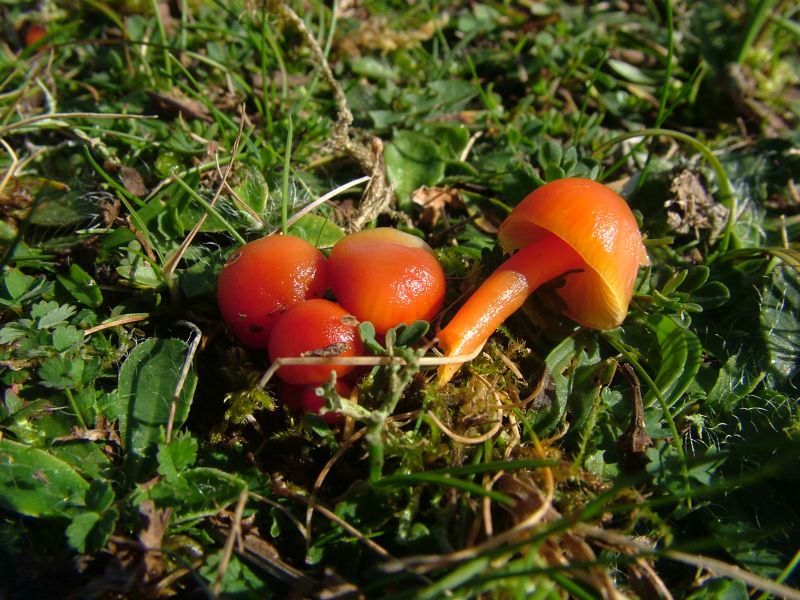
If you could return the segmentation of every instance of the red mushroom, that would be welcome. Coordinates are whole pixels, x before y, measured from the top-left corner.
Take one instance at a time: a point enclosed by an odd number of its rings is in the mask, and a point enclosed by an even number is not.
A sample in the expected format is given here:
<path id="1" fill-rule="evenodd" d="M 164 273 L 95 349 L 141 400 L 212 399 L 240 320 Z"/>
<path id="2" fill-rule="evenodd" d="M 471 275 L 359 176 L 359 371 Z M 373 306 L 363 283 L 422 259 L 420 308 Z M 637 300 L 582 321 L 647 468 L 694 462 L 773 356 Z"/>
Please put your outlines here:
<path id="1" fill-rule="evenodd" d="M 431 248 L 422 240 L 410 234 L 391 228 L 376 228 L 355 232 L 336 243 L 329 256 L 329 276 L 332 290 L 339 303 L 362 321 L 371 321 L 379 335 L 383 334 L 391 328 L 402 323 L 410 324 L 417 320 L 431 320 L 441 308 L 445 291 L 445 278 L 443 270 Z"/>
<path id="2" fill-rule="evenodd" d="M 639 266 L 649 262 L 635 218 L 624 199 L 606 186 L 587 179 L 569 178 L 551 182 L 530 193 L 512 212 L 500 227 L 498 234 L 501 244 L 507 252 L 517 251 L 495 271 L 466 302 L 439 335 L 440 345 L 447 356 L 467 355 L 479 349 L 502 322 L 524 304 L 525 300 L 541 285 L 556 278 L 563 278 L 563 282 L 555 290 L 563 303 L 561 310 L 566 316 L 587 327 L 605 329 L 616 327 L 625 318 Z M 447 382 L 461 366 L 457 364 L 439 367 L 440 382 Z"/>
<path id="3" fill-rule="evenodd" d="M 224 320 L 243 343 L 251 347 L 266 348 L 274 323 L 284 310 L 304 300 L 321 297 L 327 289 L 327 267 L 325 258 L 318 249 L 298 237 L 290 236 L 269 236 L 250 242 L 233 253 L 221 271 L 218 281 L 217 300 Z"/>
<path id="4" fill-rule="evenodd" d="M 269 357 L 273 362 L 279 358 L 298 357 L 345 357 L 363 354 L 364 346 L 359 336 L 357 319 L 336 303 L 322 299 L 312 299 L 298 304 L 285 311 L 274 325 L 269 343 Z M 335 371 L 338 378 L 348 373 L 355 367 L 349 365 L 316 364 L 312 365 L 282 365 L 277 371 L 277 376 L 286 382 L 296 384 L 320 384 L 330 379 L 331 372 Z"/>
<path id="5" fill-rule="evenodd" d="M 310 412 L 319 414 L 321 409 L 326 403 L 325 398 L 315 393 L 319 386 L 317 384 L 299 385 L 290 384 L 283 382 L 281 389 L 281 398 L 285 405 L 293 412 L 299 413 Z M 342 421 L 342 417 L 341 413 L 332 411 L 320 416 L 328 425 L 335 425 Z M 352 389 L 345 382 L 338 380 L 335 386 L 336 391 L 340 396 L 349 397 Z"/>

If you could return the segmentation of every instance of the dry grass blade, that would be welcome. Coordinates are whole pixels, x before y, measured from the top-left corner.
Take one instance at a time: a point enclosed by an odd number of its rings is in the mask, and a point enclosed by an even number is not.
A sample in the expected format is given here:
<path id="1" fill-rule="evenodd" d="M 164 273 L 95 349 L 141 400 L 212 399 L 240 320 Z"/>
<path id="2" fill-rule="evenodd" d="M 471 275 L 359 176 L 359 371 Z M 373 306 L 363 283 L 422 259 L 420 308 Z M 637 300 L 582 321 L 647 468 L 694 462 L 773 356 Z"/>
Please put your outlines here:
<path id="1" fill-rule="evenodd" d="M 316 502 L 317 495 L 324 481 L 331 469 L 352 446 L 367 433 L 367 428 L 362 428 L 346 439 L 339 447 L 336 452 L 326 463 L 321 470 L 316 479 L 312 488 L 310 497 L 312 501 Z M 305 536 L 308 544 L 310 544 L 311 523 L 313 515 L 314 505 L 309 503 L 307 507 L 305 525 Z"/>
<path id="2" fill-rule="evenodd" d="M 194 335 L 190 344 L 188 351 L 181 369 L 180 375 L 173 394 L 166 426 L 165 439 L 166 444 L 170 443 L 178 401 L 188 376 L 198 347 L 202 338 L 202 332 L 196 325 L 188 321 L 179 321 L 175 324 L 187 326 L 193 331 Z"/>
<path id="3" fill-rule="evenodd" d="M 312 508 L 339 526 L 376 554 L 384 558 L 395 560 L 387 550 L 366 536 L 356 528 L 327 508 L 314 500 L 292 489 L 286 484 L 278 476 L 274 476 L 272 482 L 272 489 L 276 494 L 302 503 Z"/>
<path id="4" fill-rule="evenodd" d="M 213 593 L 217 595 L 220 593 L 225 574 L 229 565 L 234 549 L 234 544 L 237 538 L 241 541 L 242 535 L 241 524 L 244 510 L 248 497 L 248 493 L 247 489 L 243 489 L 238 498 L 234 513 L 234 517 L 225 544 L 222 558 L 220 562 L 212 589 Z"/>
<path id="5" fill-rule="evenodd" d="M 4 174 L 2 180 L 0 180 L 0 193 L 1 195 L 13 177 L 20 162 L 14 150 L 4 139 L 0 138 L 0 142 L 11 158 L 11 162 L 8 168 Z"/>
<path id="6" fill-rule="evenodd" d="M 583 523 L 576 523 L 573 529 L 582 535 L 622 547 L 633 549 L 644 555 L 651 555 L 663 557 L 712 572 L 718 575 L 741 581 L 754 588 L 788 600 L 800 600 L 800 591 L 772 581 L 741 568 L 707 556 L 697 555 L 669 549 L 661 550 L 618 533 Z"/>
<path id="7" fill-rule="evenodd" d="M 262 389 L 282 366 L 307 365 L 322 365 L 381 366 L 393 364 L 407 365 L 406 359 L 396 356 L 364 356 L 342 357 L 319 357 L 309 356 L 307 357 L 282 357 L 275 360 L 265 372 L 257 384 L 257 389 Z M 447 357 L 433 356 L 424 356 L 417 359 L 420 366 L 430 366 L 435 367 L 445 364 L 461 363 L 470 361 L 480 354 L 482 347 L 471 353 L 472 354 Z"/>
<path id="8" fill-rule="evenodd" d="M 141 313 L 135 314 L 123 315 L 119 317 L 97 325 L 88 329 L 84 330 L 84 336 L 87 337 L 97 332 L 107 329 L 119 326 L 146 320 L 151 317 L 149 313 Z"/>

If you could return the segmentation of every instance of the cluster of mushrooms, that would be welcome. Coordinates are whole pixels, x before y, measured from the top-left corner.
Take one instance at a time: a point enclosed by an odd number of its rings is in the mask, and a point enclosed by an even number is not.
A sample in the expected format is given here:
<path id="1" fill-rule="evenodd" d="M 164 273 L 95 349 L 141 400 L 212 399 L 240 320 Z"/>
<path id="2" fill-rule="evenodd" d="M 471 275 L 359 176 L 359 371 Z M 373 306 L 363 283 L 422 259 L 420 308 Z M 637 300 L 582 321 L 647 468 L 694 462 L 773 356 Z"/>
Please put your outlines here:
<path id="1" fill-rule="evenodd" d="M 248 243 L 233 254 L 221 271 L 218 283 L 218 302 L 223 318 L 240 341 L 250 347 L 268 349 L 270 359 L 305 356 L 346 357 L 365 353 L 358 331 L 359 322 L 370 321 L 379 335 L 400 324 L 435 318 L 441 309 L 445 298 L 445 275 L 432 249 L 418 237 L 390 228 L 375 228 L 352 233 L 336 243 L 327 259 L 316 247 L 294 236 L 270 236 Z M 438 332 L 438 343 L 446 358 L 474 355 L 503 321 L 519 308 L 540 285 L 554 281 L 562 313 L 583 326 L 599 329 L 616 328 L 625 318 L 639 267 L 649 263 L 636 220 L 624 199 L 608 187 L 588 179 L 568 178 L 551 182 L 533 191 L 515 207 L 497 231 L 500 245 L 511 256 L 468 298 L 447 325 Z M 340 364 L 282 365 L 275 374 L 284 382 L 283 400 L 293 409 L 318 411 L 324 401 L 312 391 L 336 373 L 337 379 L 347 376 L 354 367 Z M 439 367 L 439 383 L 447 383 L 457 372 L 461 363 L 449 361 Z M 338 393 L 347 394 L 348 388 L 343 381 Z M 329 289 L 336 301 L 322 298 Z"/>

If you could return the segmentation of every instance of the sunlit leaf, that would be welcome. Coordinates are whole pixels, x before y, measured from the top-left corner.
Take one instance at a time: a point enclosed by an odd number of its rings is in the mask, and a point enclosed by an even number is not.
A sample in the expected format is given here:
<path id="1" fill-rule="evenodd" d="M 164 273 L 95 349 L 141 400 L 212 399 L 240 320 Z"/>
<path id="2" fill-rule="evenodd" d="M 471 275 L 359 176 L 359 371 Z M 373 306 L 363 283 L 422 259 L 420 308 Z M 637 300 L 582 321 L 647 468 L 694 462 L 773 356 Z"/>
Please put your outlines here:
<path id="1" fill-rule="evenodd" d="M 135 348 L 122 365 L 119 375 L 119 399 L 127 407 L 120 419 L 119 427 L 129 469 L 136 473 L 145 459 L 154 455 L 156 445 L 162 441 L 182 368 L 189 348 L 182 340 L 151 338 Z M 196 374 L 191 370 L 176 400 L 173 428 L 177 429 L 182 425 L 188 414 L 197 381 Z"/>
<path id="2" fill-rule="evenodd" d="M 316 247 L 321 248 L 330 248 L 346 234 L 337 224 L 322 216 L 314 214 L 307 214 L 296 221 L 288 228 L 288 232 L 307 241 Z"/>
<path id="3" fill-rule="evenodd" d="M 439 183 L 444 173 L 445 164 L 435 143 L 420 134 L 408 131 L 400 131 L 395 134 L 391 143 L 385 145 L 384 154 L 389 180 L 396 190 L 399 201 L 403 204 L 410 202 L 410 196 L 413 191 L 422 186 L 433 186 Z"/>
<path id="4" fill-rule="evenodd" d="M 792 379 L 800 367 L 798 360 L 800 353 L 800 294 L 800 273 L 795 269 L 787 267 L 777 267 L 770 272 L 762 292 L 760 316 L 762 335 L 770 359 L 769 364 L 772 371 L 783 379 Z"/>
<path id="5" fill-rule="evenodd" d="M 33 517 L 55 517 L 68 515 L 74 507 L 83 505 L 89 485 L 70 465 L 42 450 L 34 448 L 6 439 L 0 439 L 0 506 L 6 510 Z"/>

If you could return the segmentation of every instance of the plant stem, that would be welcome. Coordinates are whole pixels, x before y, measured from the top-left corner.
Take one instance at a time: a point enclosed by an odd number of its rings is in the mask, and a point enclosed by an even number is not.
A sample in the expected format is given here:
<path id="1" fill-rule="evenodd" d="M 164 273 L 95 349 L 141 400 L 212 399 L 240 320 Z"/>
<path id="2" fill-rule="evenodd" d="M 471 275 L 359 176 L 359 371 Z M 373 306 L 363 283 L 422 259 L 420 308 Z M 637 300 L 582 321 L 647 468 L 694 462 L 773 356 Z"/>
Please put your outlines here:
<path id="1" fill-rule="evenodd" d="M 71 407 L 74 412 L 79 424 L 84 430 L 88 429 L 86 422 L 84 418 L 70 389 L 66 388 L 65 387 L 64 391 L 67 398 Z"/>
<path id="2" fill-rule="evenodd" d="M 753 15 L 748 20 L 748 27 L 736 58 L 736 63 L 742 65 L 747 54 L 753 45 L 758 35 L 761 31 L 773 8 L 777 5 L 779 0 L 761 0 L 758 4 Z"/>

